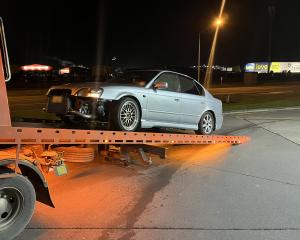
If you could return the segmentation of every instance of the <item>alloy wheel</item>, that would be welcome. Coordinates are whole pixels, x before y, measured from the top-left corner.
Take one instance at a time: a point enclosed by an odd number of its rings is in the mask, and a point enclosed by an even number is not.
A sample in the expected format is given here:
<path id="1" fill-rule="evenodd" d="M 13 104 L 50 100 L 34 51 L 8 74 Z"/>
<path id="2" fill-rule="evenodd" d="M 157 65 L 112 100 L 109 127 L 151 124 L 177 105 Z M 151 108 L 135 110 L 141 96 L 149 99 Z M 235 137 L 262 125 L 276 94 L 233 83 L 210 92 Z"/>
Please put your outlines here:
<path id="1" fill-rule="evenodd" d="M 125 130 L 130 131 L 134 130 L 136 127 L 138 123 L 139 119 L 138 107 L 134 102 L 130 101 L 126 101 L 121 107 L 120 112 L 120 123 Z"/>
<path id="2" fill-rule="evenodd" d="M 203 118 L 201 125 L 202 124 L 203 131 L 204 129 L 205 134 L 210 134 L 212 132 L 213 128 L 213 120 L 211 115 L 210 114 L 206 114 Z"/>

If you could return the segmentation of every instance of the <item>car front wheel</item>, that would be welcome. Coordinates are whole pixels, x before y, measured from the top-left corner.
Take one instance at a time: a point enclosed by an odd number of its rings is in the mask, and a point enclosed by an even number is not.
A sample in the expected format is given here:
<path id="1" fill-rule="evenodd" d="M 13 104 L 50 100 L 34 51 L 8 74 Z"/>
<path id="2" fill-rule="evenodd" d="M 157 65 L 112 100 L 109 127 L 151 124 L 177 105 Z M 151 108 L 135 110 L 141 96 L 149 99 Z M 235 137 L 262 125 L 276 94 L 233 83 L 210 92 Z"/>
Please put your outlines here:
<path id="1" fill-rule="evenodd" d="M 197 134 L 206 135 L 211 135 L 214 130 L 215 124 L 215 120 L 213 114 L 210 112 L 208 111 L 204 113 L 201 118 L 198 125 L 198 130 L 196 132 Z"/>
<path id="2" fill-rule="evenodd" d="M 110 116 L 110 120 L 113 124 L 113 128 L 123 131 L 137 131 L 140 127 L 140 115 L 141 117 L 140 109 L 137 102 L 133 99 L 131 98 L 125 97 L 116 104 L 114 110 Z"/>

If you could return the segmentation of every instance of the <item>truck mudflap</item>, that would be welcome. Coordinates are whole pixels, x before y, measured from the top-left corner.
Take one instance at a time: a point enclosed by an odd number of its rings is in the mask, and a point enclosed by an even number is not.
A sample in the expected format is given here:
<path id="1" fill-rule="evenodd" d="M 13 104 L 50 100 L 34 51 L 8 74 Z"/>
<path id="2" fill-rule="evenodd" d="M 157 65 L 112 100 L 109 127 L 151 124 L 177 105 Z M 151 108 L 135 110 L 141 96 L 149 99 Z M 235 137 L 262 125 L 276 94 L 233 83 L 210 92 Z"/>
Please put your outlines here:
<path id="1" fill-rule="evenodd" d="M 20 159 L 18 165 L 19 168 L 23 176 L 27 177 L 34 187 L 36 194 L 36 200 L 49 206 L 55 208 L 50 195 L 47 182 L 41 170 L 32 163 L 26 160 L 24 160 Z M 0 161 L 0 167 L 3 166 L 14 165 L 15 163 L 15 159 L 6 159 Z"/>

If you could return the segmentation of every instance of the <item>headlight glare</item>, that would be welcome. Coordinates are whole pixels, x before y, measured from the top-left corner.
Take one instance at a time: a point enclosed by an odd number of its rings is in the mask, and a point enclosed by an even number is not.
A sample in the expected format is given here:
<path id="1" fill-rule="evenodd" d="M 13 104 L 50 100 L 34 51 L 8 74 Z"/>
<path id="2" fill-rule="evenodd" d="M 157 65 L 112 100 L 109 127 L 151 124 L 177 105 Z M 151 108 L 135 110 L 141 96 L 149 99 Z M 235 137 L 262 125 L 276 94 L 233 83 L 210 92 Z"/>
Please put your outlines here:
<path id="1" fill-rule="evenodd" d="M 100 98 L 103 92 L 103 90 L 101 89 L 97 90 L 91 90 L 88 94 L 87 92 L 87 97 L 96 98 Z"/>

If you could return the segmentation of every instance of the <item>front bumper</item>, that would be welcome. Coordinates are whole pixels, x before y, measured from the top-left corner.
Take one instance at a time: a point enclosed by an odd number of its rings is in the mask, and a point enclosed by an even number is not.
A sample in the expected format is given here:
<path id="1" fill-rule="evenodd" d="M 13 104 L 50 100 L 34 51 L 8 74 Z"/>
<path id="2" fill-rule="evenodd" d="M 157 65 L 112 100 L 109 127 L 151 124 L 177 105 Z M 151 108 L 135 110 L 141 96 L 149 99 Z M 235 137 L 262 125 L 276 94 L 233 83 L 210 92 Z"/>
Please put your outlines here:
<path id="1" fill-rule="evenodd" d="M 79 99 L 75 97 L 63 96 L 48 96 L 47 108 L 47 112 L 55 114 L 61 116 L 77 116 L 87 120 L 92 119 L 96 120 L 97 118 L 102 120 L 108 116 L 108 101 L 101 99 L 97 99 L 83 98 Z M 85 108 L 83 111 L 83 104 Z"/>

